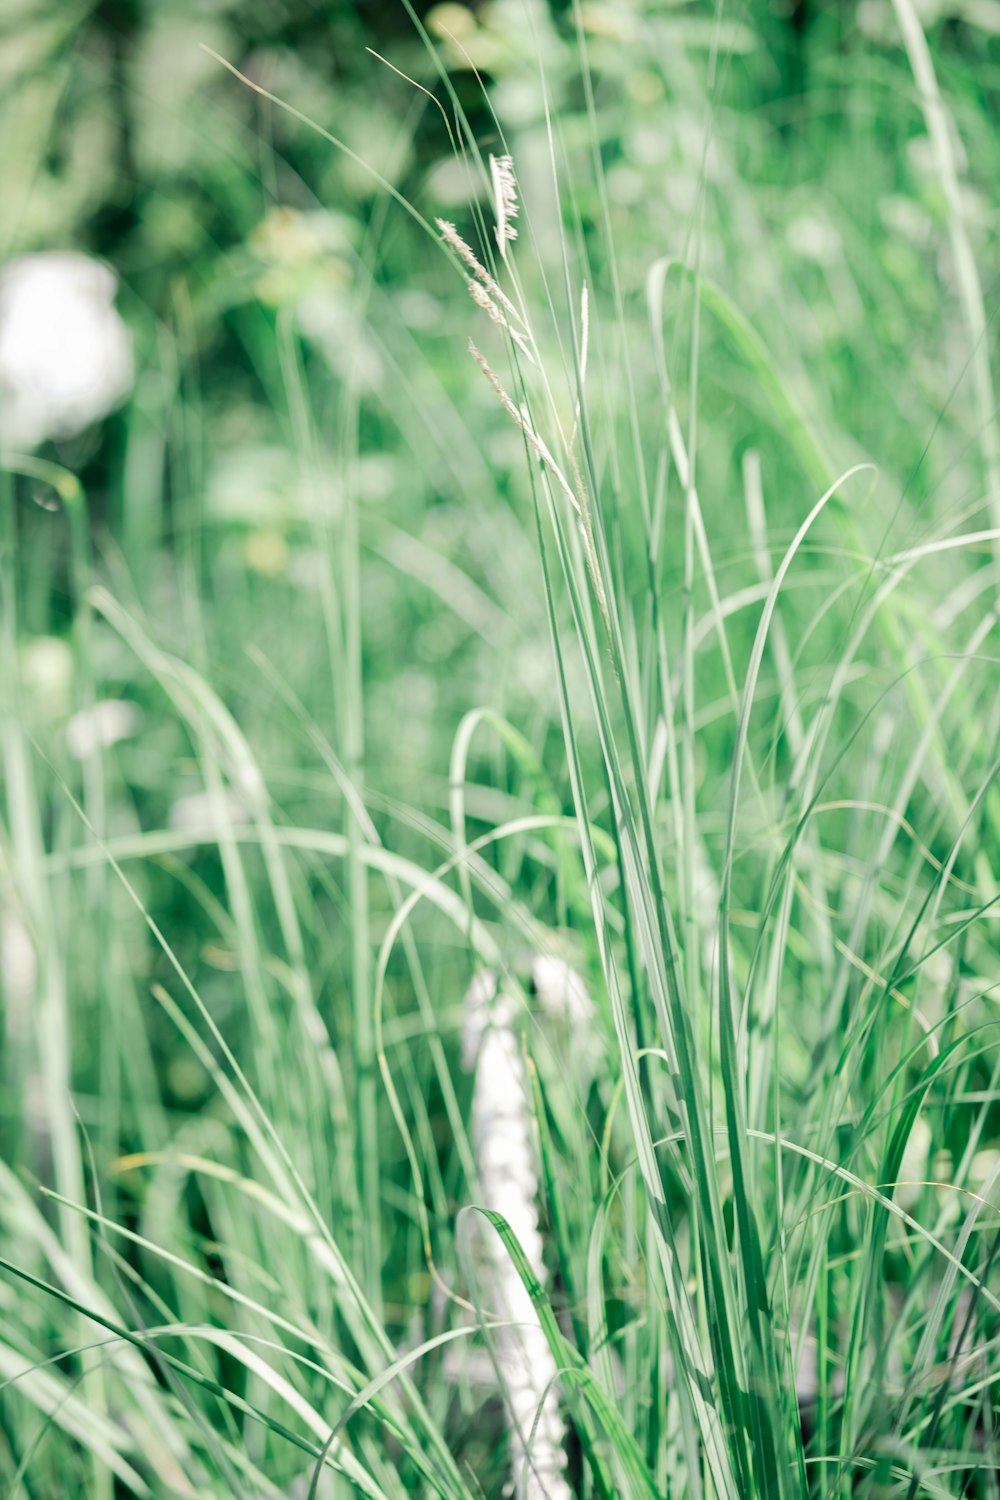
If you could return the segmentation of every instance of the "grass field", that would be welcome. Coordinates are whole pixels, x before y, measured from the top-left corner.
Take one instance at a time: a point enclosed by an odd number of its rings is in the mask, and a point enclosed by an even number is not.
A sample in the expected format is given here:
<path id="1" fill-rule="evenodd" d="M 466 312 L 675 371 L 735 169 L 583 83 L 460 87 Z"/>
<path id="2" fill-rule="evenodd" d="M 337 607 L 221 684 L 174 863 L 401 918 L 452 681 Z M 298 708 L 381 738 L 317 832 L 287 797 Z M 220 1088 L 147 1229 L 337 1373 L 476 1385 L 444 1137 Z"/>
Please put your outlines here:
<path id="1" fill-rule="evenodd" d="M 1000 1065 L 997 319 L 1000 6 L 891 0 L 811 6 L 492 0 L 487 6 L 283 8 L 58 6 L 21 0 L 0 37 L 4 257 L 70 246 L 111 260 L 135 361 L 127 396 L 102 423 L 4 443 L 0 513 L 0 960 L 4 1013 L 0 1121 L 0 1491 L 13 1498 L 443 1496 L 443 1500 L 1000 1499 Z"/>

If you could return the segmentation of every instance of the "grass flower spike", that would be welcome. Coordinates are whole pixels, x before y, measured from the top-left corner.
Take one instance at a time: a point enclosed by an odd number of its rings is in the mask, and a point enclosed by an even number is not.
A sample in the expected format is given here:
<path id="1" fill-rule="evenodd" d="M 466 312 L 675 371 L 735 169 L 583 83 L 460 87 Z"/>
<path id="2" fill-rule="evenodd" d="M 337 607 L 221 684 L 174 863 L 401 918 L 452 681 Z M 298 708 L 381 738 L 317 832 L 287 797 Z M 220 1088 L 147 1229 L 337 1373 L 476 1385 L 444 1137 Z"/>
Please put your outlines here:
<path id="1" fill-rule="evenodd" d="M 506 245 L 517 237 L 517 230 L 512 221 L 518 214 L 517 186 L 511 156 L 506 154 L 499 157 L 490 156 L 491 179 L 493 188 L 495 217 L 495 234 L 501 255 L 506 259 Z"/>

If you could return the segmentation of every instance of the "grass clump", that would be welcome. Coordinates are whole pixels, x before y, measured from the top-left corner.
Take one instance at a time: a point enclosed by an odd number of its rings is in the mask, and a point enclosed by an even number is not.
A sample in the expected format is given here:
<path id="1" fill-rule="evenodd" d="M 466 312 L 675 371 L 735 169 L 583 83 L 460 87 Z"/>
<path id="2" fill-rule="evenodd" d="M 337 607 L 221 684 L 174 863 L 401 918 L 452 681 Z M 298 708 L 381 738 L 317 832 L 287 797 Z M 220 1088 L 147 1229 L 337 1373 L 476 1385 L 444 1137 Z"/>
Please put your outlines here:
<path id="1" fill-rule="evenodd" d="M 808 38 L 747 13 L 696 7 L 549 10 L 499 2 L 479 11 L 444 5 L 373 46 L 342 123 L 294 52 L 231 48 L 213 129 L 230 147 L 236 239 L 171 294 L 162 323 L 134 308 L 140 383 L 102 448 L 84 436 L 4 459 L 2 957 L 5 1021 L 0 1472 L 11 1495 L 495 1497 L 996 1497 L 1000 1070 L 996 1031 L 997 451 L 988 307 L 997 147 L 984 123 L 988 18 L 927 24 L 906 0 L 802 16 Z M 323 142 L 325 197 L 313 192 L 299 136 Z M 169 393 L 141 378 L 158 340 Z M 366 136 L 365 100 L 377 89 L 388 107 Z M 247 186 L 264 178 L 272 203 L 250 209 Z"/>

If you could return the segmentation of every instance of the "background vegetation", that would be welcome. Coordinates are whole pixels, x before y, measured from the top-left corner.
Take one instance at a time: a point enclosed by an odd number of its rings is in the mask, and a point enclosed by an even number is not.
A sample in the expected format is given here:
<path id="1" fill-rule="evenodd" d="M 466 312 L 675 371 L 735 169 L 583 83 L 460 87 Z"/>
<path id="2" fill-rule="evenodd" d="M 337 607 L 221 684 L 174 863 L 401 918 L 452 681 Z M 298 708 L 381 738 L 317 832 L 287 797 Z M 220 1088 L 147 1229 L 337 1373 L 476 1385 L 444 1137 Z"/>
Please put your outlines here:
<path id="1" fill-rule="evenodd" d="M 471 1082 L 459 1045 L 468 984 L 488 964 L 519 999 L 547 1288 L 538 1303 L 562 1381 L 569 1481 L 579 1495 L 998 1497 L 1000 1053 L 997 1048 L 997 579 L 1000 479 L 995 393 L 1000 8 L 988 0 L 778 5 L 627 3 L 356 4 L 7 0 L 0 23 L 2 256 L 71 245 L 112 262 L 137 355 L 131 398 L 98 428 L 6 461 L 2 484 L 3 1063 L 0 1102 L 0 1479 L 10 1496 L 501 1495 L 512 1478 L 499 1374 L 472 1354 L 491 1347 L 482 1265 Z M 433 221 L 454 221 L 526 321 L 520 345 L 471 301 Z M 596 1010 L 583 1031 L 545 1016 L 530 982 L 536 953 L 565 958 L 586 979 Z M 498 258 L 487 157 L 511 152 L 520 190 L 519 238 Z M 134 704 L 131 734 L 75 753 L 69 726 L 106 699 Z M 466 348 L 470 334 L 523 415 L 521 431 Z"/>

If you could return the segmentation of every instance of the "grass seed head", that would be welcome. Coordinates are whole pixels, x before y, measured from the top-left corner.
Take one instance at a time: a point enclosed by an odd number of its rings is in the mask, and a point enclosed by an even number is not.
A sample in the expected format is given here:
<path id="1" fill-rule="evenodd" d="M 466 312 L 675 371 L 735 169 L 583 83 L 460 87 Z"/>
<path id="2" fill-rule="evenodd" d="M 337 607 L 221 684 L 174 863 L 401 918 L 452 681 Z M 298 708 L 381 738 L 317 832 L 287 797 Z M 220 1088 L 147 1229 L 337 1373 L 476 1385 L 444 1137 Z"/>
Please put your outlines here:
<path id="1" fill-rule="evenodd" d="M 495 232 L 501 255 L 506 259 L 506 244 L 517 238 L 517 230 L 512 222 L 519 212 L 516 181 L 511 155 L 496 157 L 490 155 L 490 166 L 496 223 Z"/>

